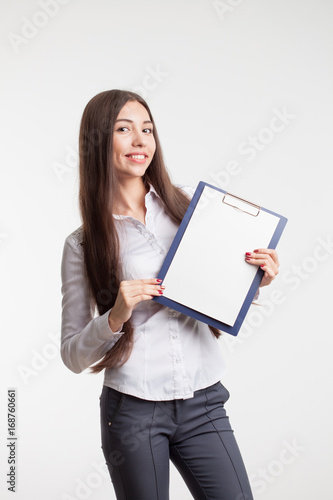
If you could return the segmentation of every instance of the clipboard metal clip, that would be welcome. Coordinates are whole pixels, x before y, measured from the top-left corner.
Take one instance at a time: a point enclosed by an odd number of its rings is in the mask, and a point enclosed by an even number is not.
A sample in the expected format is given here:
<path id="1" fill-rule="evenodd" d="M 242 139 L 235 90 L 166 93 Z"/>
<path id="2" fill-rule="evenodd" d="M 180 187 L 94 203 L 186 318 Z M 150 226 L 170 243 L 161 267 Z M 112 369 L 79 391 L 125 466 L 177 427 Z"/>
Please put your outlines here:
<path id="1" fill-rule="evenodd" d="M 256 217 L 260 214 L 261 207 L 257 205 L 239 197 L 231 194 L 229 193 L 225 193 L 223 197 L 222 202 L 252 216 Z M 234 199 L 232 204 L 230 201 L 226 201 L 226 197 L 230 197 Z M 249 207 L 251 207 L 253 211 L 249 211 Z M 246 206 L 247 210 L 244 208 L 244 204 Z"/>

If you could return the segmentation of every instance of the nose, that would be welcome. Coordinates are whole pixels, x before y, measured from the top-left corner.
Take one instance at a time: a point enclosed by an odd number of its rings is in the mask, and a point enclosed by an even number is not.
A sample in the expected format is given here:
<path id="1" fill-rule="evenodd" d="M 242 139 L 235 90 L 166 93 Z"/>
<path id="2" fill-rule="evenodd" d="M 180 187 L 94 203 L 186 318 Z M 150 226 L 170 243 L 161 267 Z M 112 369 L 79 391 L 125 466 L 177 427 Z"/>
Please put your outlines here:
<path id="1" fill-rule="evenodd" d="M 146 145 L 146 141 L 145 134 L 139 130 L 136 130 L 135 132 L 134 130 L 132 142 L 133 146 L 138 146 L 145 147 Z"/>

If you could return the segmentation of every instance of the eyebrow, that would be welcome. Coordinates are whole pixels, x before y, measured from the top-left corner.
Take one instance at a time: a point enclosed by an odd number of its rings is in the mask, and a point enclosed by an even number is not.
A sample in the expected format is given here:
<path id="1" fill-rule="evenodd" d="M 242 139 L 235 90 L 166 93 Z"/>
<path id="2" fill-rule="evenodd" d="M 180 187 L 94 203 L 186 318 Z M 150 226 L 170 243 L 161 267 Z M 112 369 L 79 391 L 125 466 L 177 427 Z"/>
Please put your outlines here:
<path id="1" fill-rule="evenodd" d="M 133 123 L 133 121 L 129 119 L 117 119 L 115 123 L 119 121 L 125 121 L 131 123 Z M 152 121 L 148 120 L 146 120 L 142 123 L 148 123 L 152 124 Z"/>

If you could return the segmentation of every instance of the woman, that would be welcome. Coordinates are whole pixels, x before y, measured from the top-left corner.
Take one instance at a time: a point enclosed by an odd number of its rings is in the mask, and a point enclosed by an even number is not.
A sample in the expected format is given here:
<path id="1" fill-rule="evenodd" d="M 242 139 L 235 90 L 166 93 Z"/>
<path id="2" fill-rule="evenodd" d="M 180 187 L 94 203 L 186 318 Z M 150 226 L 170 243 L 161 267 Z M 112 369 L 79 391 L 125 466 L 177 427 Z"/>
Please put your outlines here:
<path id="1" fill-rule="evenodd" d="M 103 389 L 100 398 L 102 447 L 117 498 L 123 500 L 165 500 L 169 498 L 169 458 L 175 464 L 195 499 L 226 500 L 250 500 L 252 496 L 245 468 L 224 408 L 230 394 L 220 381 L 225 370 L 216 338 L 221 334 L 218 330 L 151 300 L 163 293 L 164 287 L 156 277 L 195 189 L 173 186 L 165 167 L 155 124 L 147 103 L 136 93 L 112 89 L 98 94 L 87 104 L 82 117 L 79 142 L 80 166 L 80 207 L 83 225 L 66 238 L 62 261 L 62 325 L 61 356 L 67 367 L 77 373 L 93 365 L 92 372 L 98 372 L 105 368 Z M 278 273 L 278 260 L 275 250 L 258 249 L 243 256 L 250 265 L 261 265 L 265 271 L 260 287 L 268 285 Z M 97 305 L 98 316 L 93 317 Z"/>

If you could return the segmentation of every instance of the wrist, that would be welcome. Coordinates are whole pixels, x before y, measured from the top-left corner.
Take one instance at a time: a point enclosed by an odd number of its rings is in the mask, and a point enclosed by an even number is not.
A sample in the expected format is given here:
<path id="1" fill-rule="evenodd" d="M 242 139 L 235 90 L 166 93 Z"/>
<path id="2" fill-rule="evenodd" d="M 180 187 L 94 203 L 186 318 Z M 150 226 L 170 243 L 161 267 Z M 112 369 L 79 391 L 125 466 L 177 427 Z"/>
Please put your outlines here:
<path id="1" fill-rule="evenodd" d="M 108 319 L 109 326 L 112 331 L 113 332 L 117 332 L 123 325 L 123 323 L 118 319 L 114 317 L 113 311 L 112 308 L 109 314 Z"/>

